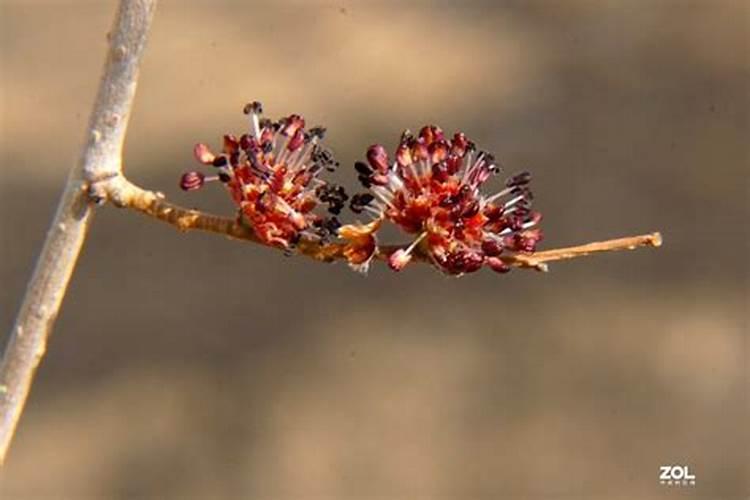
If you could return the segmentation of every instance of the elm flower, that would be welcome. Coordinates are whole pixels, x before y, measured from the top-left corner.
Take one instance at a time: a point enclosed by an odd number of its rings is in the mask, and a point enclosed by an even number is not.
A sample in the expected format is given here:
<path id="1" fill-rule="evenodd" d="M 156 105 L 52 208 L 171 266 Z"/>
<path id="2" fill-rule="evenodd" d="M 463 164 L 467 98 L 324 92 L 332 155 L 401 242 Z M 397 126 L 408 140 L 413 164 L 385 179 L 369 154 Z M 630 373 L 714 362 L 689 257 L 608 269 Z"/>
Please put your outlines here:
<path id="1" fill-rule="evenodd" d="M 504 252 L 533 253 L 542 236 L 541 230 L 534 227 L 541 221 L 541 214 L 531 210 L 532 194 L 528 186 L 532 177 L 526 171 L 507 179 L 504 186 L 493 194 L 482 194 L 479 189 L 491 176 L 500 170 L 492 154 L 477 149 L 462 132 L 457 133 L 449 140 L 437 126 L 424 126 L 417 137 L 405 131 L 392 160 L 382 145 L 372 145 L 367 152 L 367 163 L 357 162 L 355 166 L 360 182 L 370 191 L 352 196 L 349 207 L 356 213 L 368 213 L 376 220 L 388 219 L 414 238 L 409 246 L 393 252 L 388 258 L 389 266 L 397 272 L 407 265 L 417 251 L 426 256 L 445 273 L 459 275 L 476 271 L 485 266 L 502 273 L 511 270 L 500 257 Z"/>
<path id="2" fill-rule="evenodd" d="M 193 154 L 200 163 L 212 167 L 215 175 L 206 175 L 201 172 L 187 172 L 181 177 L 180 187 L 185 190 L 196 190 L 209 181 L 221 181 L 239 209 L 240 221 L 250 226 L 261 242 L 289 250 L 302 238 L 322 241 L 335 234 L 340 225 L 337 217 L 348 198 L 343 188 L 320 179 L 319 174 L 324 170 L 333 171 L 338 165 L 330 151 L 319 144 L 325 133 L 325 128 L 316 127 L 306 130 L 304 117 L 294 114 L 275 122 L 262 117 L 261 103 L 253 102 L 244 107 L 250 123 L 249 131 L 238 138 L 232 135 L 224 135 L 222 152 L 216 155 L 206 144 L 196 144 Z M 321 203 L 326 203 L 332 216 L 324 217 L 312 212 Z"/>

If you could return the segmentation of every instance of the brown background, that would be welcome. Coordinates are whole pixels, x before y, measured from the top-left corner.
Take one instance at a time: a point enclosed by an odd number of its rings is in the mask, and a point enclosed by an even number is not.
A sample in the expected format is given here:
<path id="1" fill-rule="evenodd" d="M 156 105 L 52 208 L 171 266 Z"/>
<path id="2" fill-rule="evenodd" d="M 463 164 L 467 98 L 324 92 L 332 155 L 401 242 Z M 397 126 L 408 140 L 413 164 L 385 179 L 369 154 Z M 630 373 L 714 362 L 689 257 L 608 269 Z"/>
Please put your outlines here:
<path id="1" fill-rule="evenodd" d="M 378 265 L 366 279 L 339 265 L 322 265 L 209 235 L 180 233 L 149 219 L 107 207 L 98 213 L 0 485 L 2 498 L 363 498 L 739 498 L 747 495 L 747 192 L 749 120 L 748 3 L 743 1 L 692 1 L 382 2 L 164 2 L 160 4 L 145 60 L 124 161 L 130 177 L 182 203 L 230 215 L 231 205 L 219 188 L 184 195 L 175 185 L 182 170 L 195 167 L 190 150 L 197 140 L 217 144 L 222 133 L 243 131 L 241 106 L 259 98 L 274 117 L 297 111 L 329 128 L 328 142 L 345 166 L 335 177 L 354 187 L 351 165 L 373 141 L 393 146 L 401 130 L 434 121 L 451 131 L 459 127 L 511 169 L 531 168 L 549 247 L 661 229 L 664 247 L 557 264 L 548 275 L 525 272 L 448 278 L 423 265 L 396 275 Z M 68 168 L 76 161 L 97 83 L 115 2 L 0 1 L 2 128 L 0 136 L 1 331 L 8 332 Z M 689 464 L 699 484 L 677 491 L 657 484 L 660 464 Z"/>

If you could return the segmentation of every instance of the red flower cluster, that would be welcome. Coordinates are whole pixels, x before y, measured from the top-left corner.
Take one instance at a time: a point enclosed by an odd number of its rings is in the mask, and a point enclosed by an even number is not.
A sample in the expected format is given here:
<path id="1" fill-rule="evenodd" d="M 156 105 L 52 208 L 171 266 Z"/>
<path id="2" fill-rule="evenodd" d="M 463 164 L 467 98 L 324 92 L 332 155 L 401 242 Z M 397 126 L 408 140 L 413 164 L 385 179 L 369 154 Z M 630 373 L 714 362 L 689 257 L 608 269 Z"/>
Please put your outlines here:
<path id="1" fill-rule="evenodd" d="M 485 265 L 498 272 L 506 272 L 510 269 L 499 256 L 505 252 L 532 253 L 542 237 L 541 230 L 532 228 L 541 220 L 541 214 L 530 209 L 532 194 L 528 187 L 531 174 L 524 172 L 510 177 L 500 191 L 490 195 L 483 195 L 478 188 L 500 169 L 491 154 L 478 151 L 462 132 L 447 140 L 441 129 L 435 126 L 425 126 L 417 136 L 404 132 L 392 163 L 383 145 L 372 145 L 367 152 L 367 163 L 357 162 L 355 168 L 362 183 L 369 191 L 352 197 L 350 207 L 356 212 L 368 211 L 377 220 L 385 218 L 416 237 L 408 247 L 392 253 L 387 261 L 392 269 L 399 271 L 411 260 L 416 247 L 445 272 L 458 275 L 476 271 Z"/>
<path id="2" fill-rule="evenodd" d="M 208 181 L 217 180 L 222 182 L 239 208 L 240 218 L 252 228 L 259 239 L 266 244 L 289 249 L 302 237 L 321 240 L 335 234 L 340 224 L 335 215 L 339 214 L 348 197 L 342 187 L 323 182 L 317 175 L 323 170 L 333 170 L 338 165 L 330 151 L 319 144 L 326 130 L 320 126 L 305 130 L 305 121 L 300 115 L 291 115 L 276 122 L 261 118 L 262 110 L 260 103 L 254 101 L 243 109 L 250 121 L 250 132 L 238 138 L 232 135 L 224 135 L 222 154 L 214 154 L 206 144 L 197 144 L 193 151 L 198 161 L 215 169 L 216 175 L 207 176 L 200 172 L 187 172 L 182 177 L 180 185 L 185 190 L 199 189 Z M 328 204 L 328 211 L 335 216 L 322 217 L 312 212 L 321 202 Z"/>
<path id="3" fill-rule="evenodd" d="M 211 180 L 221 181 L 238 207 L 240 221 L 250 226 L 261 242 L 289 250 L 301 239 L 323 242 L 334 236 L 348 240 L 342 251 L 351 266 L 364 271 L 378 250 L 375 234 L 384 220 L 389 220 L 414 237 L 408 246 L 392 252 L 388 257 L 389 266 L 398 272 L 411 261 L 416 252 L 427 257 L 442 271 L 456 275 L 477 271 L 484 266 L 500 273 L 510 269 L 501 256 L 505 253 L 532 253 L 543 235 L 536 227 L 542 214 L 531 210 L 530 174 L 525 172 L 509 177 L 500 191 L 490 195 L 481 194 L 480 188 L 499 168 L 491 154 L 481 151 L 459 131 L 449 140 L 437 126 L 424 126 L 417 136 L 405 131 L 392 160 L 382 145 L 372 145 L 367 152 L 367 163 L 356 161 L 355 166 L 360 181 L 369 191 L 352 196 L 349 206 L 356 213 L 368 212 L 374 217 L 372 223 L 343 225 L 336 218 L 349 198 L 342 187 L 322 181 L 318 175 L 323 170 L 333 170 L 337 165 L 330 151 L 319 144 L 326 130 L 317 126 L 306 131 L 304 118 L 293 114 L 276 122 L 262 118 L 261 103 L 253 102 L 244 108 L 250 122 L 250 131 L 240 137 L 225 134 L 222 152 L 216 155 L 204 144 L 197 144 L 193 152 L 198 161 L 215 169 L 216 173 L 209 176 L 197 171 L 184 173 L 180 186 L 186 190 L 198 189 Z M 312 211 L 321 203 L 326 203 L 332 216 L 320 216 Z"/>

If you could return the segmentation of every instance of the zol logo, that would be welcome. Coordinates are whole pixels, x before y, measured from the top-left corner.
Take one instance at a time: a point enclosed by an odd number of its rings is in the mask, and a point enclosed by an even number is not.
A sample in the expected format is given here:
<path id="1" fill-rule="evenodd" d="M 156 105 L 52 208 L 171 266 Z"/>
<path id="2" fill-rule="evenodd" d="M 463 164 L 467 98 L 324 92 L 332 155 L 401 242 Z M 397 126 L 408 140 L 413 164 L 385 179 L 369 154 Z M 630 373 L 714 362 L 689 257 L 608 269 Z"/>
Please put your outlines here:
<path id="1" fill-rule="evenodd" d="M 688 466 L 682 465 L 665 465 L 660 467 L 660 484 L 671 486 L 694 486 L 696 483 L 696 478 L 694 474 L 690 472 Z"/>

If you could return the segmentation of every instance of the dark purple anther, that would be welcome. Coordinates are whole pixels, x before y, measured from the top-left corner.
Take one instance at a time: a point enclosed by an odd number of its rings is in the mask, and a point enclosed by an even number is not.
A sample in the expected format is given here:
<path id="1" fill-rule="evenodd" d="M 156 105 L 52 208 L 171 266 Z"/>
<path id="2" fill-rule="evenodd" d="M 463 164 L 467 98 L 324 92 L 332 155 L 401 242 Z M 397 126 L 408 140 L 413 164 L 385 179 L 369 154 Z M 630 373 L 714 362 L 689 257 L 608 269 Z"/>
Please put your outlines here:
<path id="1" fill-rule="evenodd" d="M 525 186 L 531 181 L 531 173 L 525 171 L 511 177 L 507 179 L 506 184 L 507 187 Z"/>
<path id="2" fill-rule="evenodd" d="M 180 181 L 180 188 L 186 191 L 190 191 L 200 189 L 204 185 L 205 181 L 205 176 L 203 173 L 194 171 L 192 172 L 187 172 L 183 174 Z"/>

